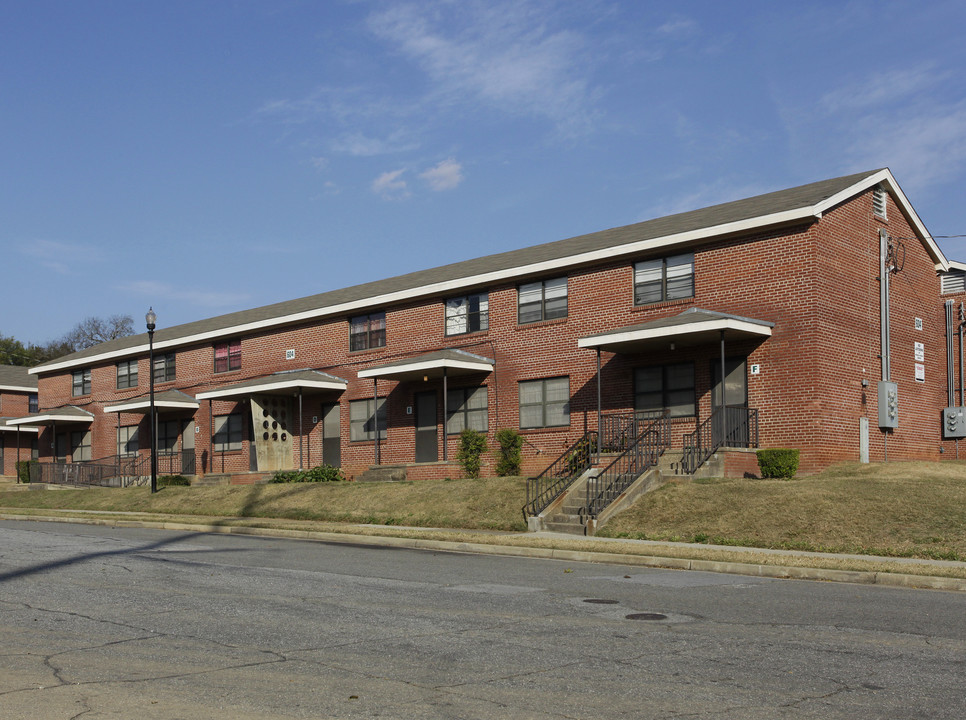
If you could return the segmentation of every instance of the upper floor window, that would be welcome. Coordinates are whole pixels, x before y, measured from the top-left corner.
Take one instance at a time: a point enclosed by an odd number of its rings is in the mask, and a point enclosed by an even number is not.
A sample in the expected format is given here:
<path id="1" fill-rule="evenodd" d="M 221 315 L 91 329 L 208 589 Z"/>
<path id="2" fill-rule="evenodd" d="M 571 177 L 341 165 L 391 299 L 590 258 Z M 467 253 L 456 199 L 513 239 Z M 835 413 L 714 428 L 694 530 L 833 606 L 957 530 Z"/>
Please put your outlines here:
<path id="1" fill-rule="evenodd" d="M 564 426 L 570 426 L 569 411 L 569 377 L 553 378 L 519 382 L 519 409 L 520 425 L 521 429 Z"/>
<path id="2" fill-rule="evenodd" d="M 77 396 L 86 395 L 91 393 L 91 368 L 87 368 L 80 370 L 72 371 L 72 396 L 77 397 Z"/>
<path id="3" fill-rule="evenodd" d="M 694 253 L 686 253 L 669 257 L 639 262 L 634 265 L 634 300 L 636 305 L 641 305 L 668 300 L 694 297 Z"/>
<path id="4" fill-rule="evenodd" d="M 446 300 L 445 309 L 446 335 L 456 335 L 480 331 L 488 329 L 488 297 L 486 293 L 454 298 Z"/>
<path id="5" fill-rule="evenodd" d="M 117 379 L 116 388 L 121 389 L 137 387 L 138 383 L 138 361 L 136 360 L 128 360 L 120 361 L 117 365 Z"/>
<path id="6" fill-rule="evenodd" d="M 176 375 L 175 356 L 174 352 L 162 355 L 155 355 L 154 360 L 154 382 L 158 383 L 162 382 L 173 381 Z"/>
<path id="7" fill-rule="evenodd" d="M 28 396 L 28 412 L 33 413 L 39 412 L 39 401 L 37 393 L 30 393 Z"/>
<path id="8" fill-rule="evenodd" d="M 524 324 L 557 318 L 566 318 L 568 313 L 567 298 L 567 277 L 558 278 L 521 285 L 518 291 L 518 323 Z"/>
<path id="9" fill-rule="evenodd" d="M 354 351 L 385 347 L 386 343 L 386 317 L 385 312 L 379 312 L 354 317 L 350 319 L 350 351 Z"/>
<path id="10" fill-rule="evenodd" d="M 214 372 L 218 373 L 241 369 L 241 342 L 239 338 L 234 340 L 214 344 Z"/>

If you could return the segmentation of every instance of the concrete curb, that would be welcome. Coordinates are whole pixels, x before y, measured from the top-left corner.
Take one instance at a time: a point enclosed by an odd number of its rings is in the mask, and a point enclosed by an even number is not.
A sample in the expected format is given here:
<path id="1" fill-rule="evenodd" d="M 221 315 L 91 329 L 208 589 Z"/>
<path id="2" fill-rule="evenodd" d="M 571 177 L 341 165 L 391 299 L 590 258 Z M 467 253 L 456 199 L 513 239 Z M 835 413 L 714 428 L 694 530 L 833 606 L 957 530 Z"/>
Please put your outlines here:
<path id="1" fill-rule="evenodd" d="M 23 515 L 0 513 L 0 519 L 8 520 L 54 522 L 133 528 L 148 528 L 183 531 L 285 538 L 337 543 L 476 554 L 483 554 L 605 564 L 615 564 L 657 568 L 701 571 L 780 579 L 800 579 L 918 589 L 929 589 L 966 592 L 966 579 L 914 574 L 872 571 L 855 571 L 794 566 L 771 565 L 623 553 L 520 546 L 458 541 L 277 528 L 264 528 L 221 524 L 119 519 L 111 518 Z"/>

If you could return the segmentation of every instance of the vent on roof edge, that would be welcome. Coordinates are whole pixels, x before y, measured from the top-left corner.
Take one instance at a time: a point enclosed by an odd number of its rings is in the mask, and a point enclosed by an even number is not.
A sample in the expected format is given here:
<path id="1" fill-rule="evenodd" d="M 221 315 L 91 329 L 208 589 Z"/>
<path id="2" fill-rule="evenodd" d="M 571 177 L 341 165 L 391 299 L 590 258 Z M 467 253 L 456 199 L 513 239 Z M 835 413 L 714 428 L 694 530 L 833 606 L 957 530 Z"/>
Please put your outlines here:
<path id="1" fill-rule="evenodd" d="M 966 271 L 958 270 L 950 270 L 941 274 L 941 290 L 943 294 L 961 293 L 966 292 Z"/>
<path id="2" fill-rule="evenodd" d="M 873 206 L 874 214 L 884 219 L 887 219 L 887 193 L 881 186 L 877 186 L 873 192 Z"/>

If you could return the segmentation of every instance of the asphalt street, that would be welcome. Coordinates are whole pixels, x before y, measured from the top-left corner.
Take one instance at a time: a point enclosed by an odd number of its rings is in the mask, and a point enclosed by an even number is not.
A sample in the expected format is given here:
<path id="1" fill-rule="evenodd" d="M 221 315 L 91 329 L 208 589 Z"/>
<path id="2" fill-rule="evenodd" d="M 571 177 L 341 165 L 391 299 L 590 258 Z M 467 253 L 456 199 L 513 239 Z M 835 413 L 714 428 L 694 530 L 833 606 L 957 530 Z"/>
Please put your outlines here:
<path id="1" fill-rule="evenodd" d="M 139 718 L 679 718 L 962 718 L 966 712 L 966 597 L 961 593 L 829 583 L 268 538 L 37 522 L 0 521 L 0 718 Z"/>

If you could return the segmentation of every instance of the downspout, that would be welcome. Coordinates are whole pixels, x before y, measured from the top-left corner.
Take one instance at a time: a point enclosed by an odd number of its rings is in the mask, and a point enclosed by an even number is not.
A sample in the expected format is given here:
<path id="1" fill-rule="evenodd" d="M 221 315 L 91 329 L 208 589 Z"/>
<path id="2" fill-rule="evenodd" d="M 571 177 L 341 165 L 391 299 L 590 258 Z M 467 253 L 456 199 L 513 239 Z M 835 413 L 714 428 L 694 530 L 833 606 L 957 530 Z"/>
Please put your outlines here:
<path id="1" fill-rule="evenodd" d="M 879 229 L 880 241 L 880 342 L 881 380 L 887 382 L 891 380 L 890 353 L 891 348 L 890 341 L 889 285 L 889 277 L 891 270 L 887 264 L 889 234 L 883 229 Z M 888 463 L 888 429 L 882 429 L 883 439 L 884 461 Z M 947 342 L 951 344 L 952 340 L 949 336 Z"/>
<path id="2" fill-rule="evenodd" d="M 374 382 L 374 411 L 373 415 L 374 429 L 374 440 L 375 464 L 380 465 L 379 423 L 378 425 L 378 393 L 377 386 L 378 382 L 377 378 L 373 378 Z"/>
<path id="3" fill-rule="evenodd" d="M 443 450 L 443 462 L 448 461 L 447 425 L 448 415 L 448 378 L 447 369 L 444 365 L 443 370 L 443 386 L 442 390 L 443 396 L 443 430 L 442 434 Z"/>
<path id="4" fill-rule="evenodd" d="M 601 350 L 599 346 L 596 349 L 596 369 L 597 391 L 597 457 L 600 458 L 602 453 L 602 394 L 601 371 Z"/>

